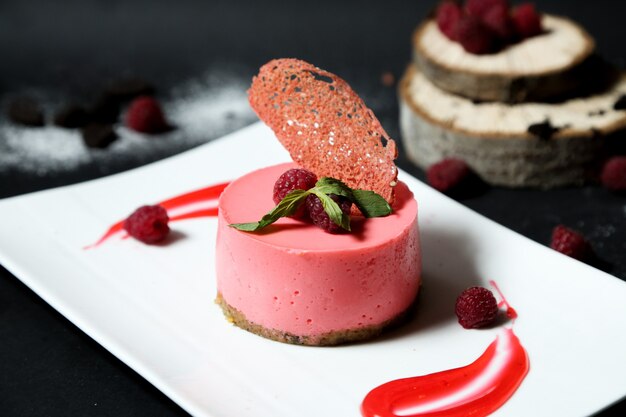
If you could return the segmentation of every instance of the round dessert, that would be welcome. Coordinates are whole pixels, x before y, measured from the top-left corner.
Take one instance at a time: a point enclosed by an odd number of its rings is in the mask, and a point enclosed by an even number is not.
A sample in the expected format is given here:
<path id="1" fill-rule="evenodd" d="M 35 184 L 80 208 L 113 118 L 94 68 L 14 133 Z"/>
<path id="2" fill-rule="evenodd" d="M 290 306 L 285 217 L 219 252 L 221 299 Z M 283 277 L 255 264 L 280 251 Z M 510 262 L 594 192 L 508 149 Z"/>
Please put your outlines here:
<path id="1" fill-rule="evenodd" d="M 368 219 L 353 216 L 351 233 L 330 234 L 311 224 L 289 218 L 283 218 L 259 232 L 250 233 L 237 230 L 228 225 L 258 219 L 275 206 L 272 196 L 273 184 L 282 173 L 297 165 L 290 163 L 265 168 L 246 175 L 232 182 L 223 192 L 219 201 L 218 231 L 216 248 L 217 300 L 228 319 L 241 328 L 271 339 L 288 343 L 319 346 L 332 345 L 371 338 L 406 315 L 414 304 L 421 282 L 421 267 L 416 202 L 407 186 L 402 183 L 397 183 L 392 215 Z"/>
<path id="2" fill-rule="evenodd" d="M 566 18 L 548 15 L 543 15 L 542 20 L 543 33 L 510 45 L 497 53 L 480 55 L 467 52 L 460 44 L 448 38 L 440 29 L 435 20 L 430 20 L 422 24 L 413 34 L 413 50 L 414 62 L 420 69 L 435 85 L 444 90 L 476 100 L 511 102 L 540 101 L 569 93 L 577 88 L 584 82 L 587 71 L 586 65 L 595 48 L 595 41 L 584 29 L 574 22 Z"/>
<path id="3" fill-rule="evenodd" d="M 437 87 L 414 66 L 410 66 L 400 85 L 400 122 L 403 141 L 409 158 L 424 169 L 446 158 L 461 158 L 484 180 L 492 184 L 515 187 L 528 186 L 546 188 L 568 185 L 578 185 L 595 178 L 598 164 L 603 157 L 609 140 L 626 129 L 626 75 L 620 75 L 616 82 L 604 92 L 556 103 L 526 103 L 513 105 L 502 103 L 476 103 L 469 99 L 445 92 Z"/>

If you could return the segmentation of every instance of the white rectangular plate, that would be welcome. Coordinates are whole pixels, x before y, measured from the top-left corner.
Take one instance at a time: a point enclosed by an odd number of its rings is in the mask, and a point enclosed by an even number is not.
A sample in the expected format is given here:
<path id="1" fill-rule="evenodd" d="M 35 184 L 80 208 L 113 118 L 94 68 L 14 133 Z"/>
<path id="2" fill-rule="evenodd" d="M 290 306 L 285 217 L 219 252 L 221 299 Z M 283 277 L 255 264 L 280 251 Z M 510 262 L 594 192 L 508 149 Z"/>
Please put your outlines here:
<path id="1" fill-rule="evenodd" d="M 290 159 L 268 128 L 258 124 L 186 153 L 122 174 L 81 184 L 0 201 L 0 262 L 68 319 L 195 416 L 358 416 L 360 403 L 369 390 L 392 379 L 419 375 L 469 364 L 483 352 L 500 329 L 464 331 L 457 323 L 453 313 L 456 296 L 465 288 L 495 280 L 520 316 L 513 326 L 530 358 L 530 372 L 515 395 L 495 415 L 588 416 L 626 395 L 626 329 L 626 284 L 618 279 L 541 246 L 473 212 L 402 172 L 401 177 L 414 192 L 420 207 L 420 226 L 423 245 L 424 281 L 417 315 L 410 323 L 372 342 L 333 348 L 313 348 L 281 344 L 255 336 L 229 324 L 215 304 L 214 249 L 216 219 L 204 218 L 173 223 L 177 238 L 166 246 L 147 246 L 130 239 L 114 239 L 93 250 L 81 249 L 96 240 L 111 224 L 123 218 L 140 205 L 152 203 L 199 188 L 230 180 L 254 169 Z"/>

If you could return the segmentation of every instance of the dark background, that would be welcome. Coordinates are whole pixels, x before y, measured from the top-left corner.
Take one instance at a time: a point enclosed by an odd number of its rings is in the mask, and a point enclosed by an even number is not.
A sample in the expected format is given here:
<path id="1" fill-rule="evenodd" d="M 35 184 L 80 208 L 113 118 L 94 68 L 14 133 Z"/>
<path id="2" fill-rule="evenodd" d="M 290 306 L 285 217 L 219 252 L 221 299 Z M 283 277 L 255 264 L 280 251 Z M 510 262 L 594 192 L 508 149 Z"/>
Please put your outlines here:
<path id="1" fill-rule="evenodd" d="M 398 79 L 410 59 L 409 34 L 434 4 L 430 1 L 312 1 L 300 3 L 275 1 L 138 1 L 5 1 L 0 1 L 0 99 L 4 105 L 11 96 L 29 92 L 60 99 L 80 98 L 112 80 L 125 75 L 138 75 L 154 82 L 164 98 L 181 83 L 220 70 L 246 84 L 259 66 L 274 57 L 300 57 L 343 77 L 366 99 L 392 137 L 399 138 L 395 89 L 381 84 L 381 73 L 391 71 Z M 7 271 L 0 266 L 0 416 L 182 416 L 186 413 L 47 305 Z M 626 279 L 626 198 L 593 186 L 548 191 L 491 189 L 479 197 L 462 199 L 462 203 L 494 220 L 545 245 L 552 229 L 559 222 L 580 230 L 591 240 L 599 259 L 595 265 L 622 279 Z M 609 0 L 536 1 L 545 12 L 567 15 L 582 23 L 596 38 L 600 54 L 624 68 L 626 29 L 626 2 Z M 97 161 L 43 175 L 16 168 L 0 169 L 0 198 L 87 180 L 134 167 L 183 150 L 184 146 L 174 146 L 145 154 L 136 154 L 113 160 Z M 243 117 L 223 124 L 223 131 L 233 130 L 255 119 Z M 625 401 L 600 415 L 626 415 Z M 422 179 L 424 175 L 401 158 L 398 164 Z M 8 139 L 0 134 L 0 144 Z M 208 133 L 204 141 L 214 138 Z"/>

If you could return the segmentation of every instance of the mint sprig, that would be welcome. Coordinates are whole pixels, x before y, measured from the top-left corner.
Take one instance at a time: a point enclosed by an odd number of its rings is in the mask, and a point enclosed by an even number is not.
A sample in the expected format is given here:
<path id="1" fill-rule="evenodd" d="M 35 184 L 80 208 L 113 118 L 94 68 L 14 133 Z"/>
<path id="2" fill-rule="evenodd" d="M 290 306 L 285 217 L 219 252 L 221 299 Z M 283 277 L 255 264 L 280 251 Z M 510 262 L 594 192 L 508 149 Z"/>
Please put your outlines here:
<path id="1" fill-rule="evenodd" d="M 354 204 L 358 207 L 362 214 L 367 218 L 388 216 L 391 212 L 391 208 L 388 202 L 381 196 L 373 191 L 356 189 L 352 191 Z"/>
<path id="2" fill-rule="evenodd" d="M 280 202 L 280 203 L 264 216 L 258 222 L 242 223 L 230 224 L 230 226 L 242 231 L 246 231 L 251 232 L 259 230 L 273 223 L 282 217 L 290 216 L 295 213 L 297 209 L 304 201 L 309 194 L 309 192 L 304 190 L 293 190 L 286 195 Z"/>
<path id="3" fill-rule="evenodd" d="M 344 229 L 350 232 L 350 216 L 342 211 L 340 207 L 329 195 L 333 194 L 347 198 L 356 205 L 366 218 L 388 216 L 391 212 L 391 207 L 383 197 L 373 191 L 356 189 L 352 189 L 341 181 L 330 177 L 323 177 L 316 182 L 315 187 L 308 190 L 294 190 L 288 193 L 278 205 L 256 222 L 230 224 L 230 226 L 242 231 L 251 232 L 257 231 L 275 222 L 279 219 L 294 214 L 305 201 L 307 196 L 313 194 L 319 198 L 325 211 L 333 222 Z"/>

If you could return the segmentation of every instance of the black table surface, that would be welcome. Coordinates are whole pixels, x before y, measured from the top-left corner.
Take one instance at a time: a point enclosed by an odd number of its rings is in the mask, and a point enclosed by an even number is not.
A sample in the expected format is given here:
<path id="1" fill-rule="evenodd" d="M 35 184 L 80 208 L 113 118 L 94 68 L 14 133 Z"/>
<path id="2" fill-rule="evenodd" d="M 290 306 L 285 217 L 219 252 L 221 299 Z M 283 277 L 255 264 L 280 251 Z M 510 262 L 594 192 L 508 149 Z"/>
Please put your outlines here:
<path id="1" fill-rule="evenodd" d="M 376 113 L 392 137 L 399 137 L 396 88 L 381 84 L 381 74 L 388 72 L 399 78 L 410 59 L 410 33 L 433 6 L 433 1 L 337 1 L 293 2 L 240 0 L 236 1 L 89 0 L 60 2 L 3 0 L 0 6 L 0 99 L 4 104 L 9 97 L 27 92 L 69 100 L 80 97 L 121 76 L 138 75 L 155 83 L 164 98 L 182 83 L 219 72 L 246 84 L 261 64 L 275 57 L 299 57 L 331 71 L 346 79 Z M 49 306 L 8 271 L 0 266 L 0 416 L 183 416 L 187 413 Z M 593 186 L 546 191 L 491 188 L 481 195 L 461 200 L 464 205 L 534 240 L 547 245 L 553 226 L 564 223 L 583 232 L 592 242 L 599 259 L 594 265 L 621 279 L 626 279 L 626 198 Z M 103 160 L 43 173 L 0 164 L 0 198 L 84 181 L 135 167 L 182 151 L 184 147 L 165 148 L 153 152 Z M 596 38 L 599 53 L 618 66 L 624 67 L 626 30 L 626 2 L 609 0 L 537 0 L 540 10 L 566 15 L 582 23 Z M 222 123 L 220 133 L 229 132 L 255 120 L 248 116 Z M 626 401 L 620 402 L 598 415 L 626 415 Z M 420 179 L 425 175 L 400 155 L 399 164 Z M 0 135 L 0 150 L 8 137 Z"/>

